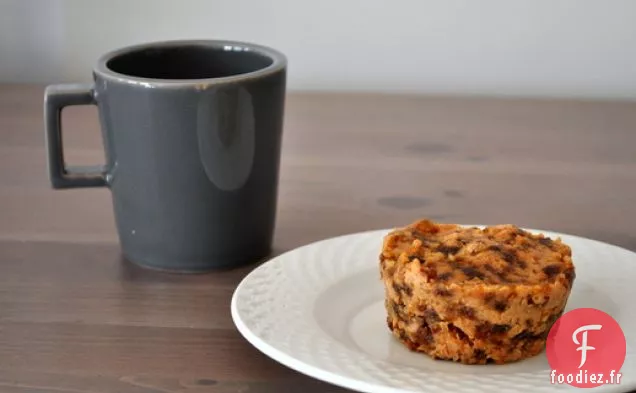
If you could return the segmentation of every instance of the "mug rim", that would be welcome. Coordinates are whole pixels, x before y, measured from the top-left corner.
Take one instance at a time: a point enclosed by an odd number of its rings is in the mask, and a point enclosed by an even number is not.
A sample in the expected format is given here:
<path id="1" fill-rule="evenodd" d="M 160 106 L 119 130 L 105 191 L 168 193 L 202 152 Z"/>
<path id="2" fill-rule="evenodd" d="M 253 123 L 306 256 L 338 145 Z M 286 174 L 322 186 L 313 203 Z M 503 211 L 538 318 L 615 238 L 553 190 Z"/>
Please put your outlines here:
<path id="1" fill-rule="evenodd" d="M 92 71 L 97 75 L 112 81 L 149 88 L 184 87 L 190 87 L 194 86 L 198 89 L 204 89 L 208 86 L 245 81 L 270 75 L 285 69 L 287 65 L 287 59 L 284 54 L 270 47 L 244 41 L 193 39 L 189 40 L 171 40 L 147 42 L 122 47 L 110 51 L 100 56 Z M 229 76 L 193 79 L 163 79 L 133 76 L 117 72 L 108 67 L 108 62 L 117 57 L 146 49 L 169 48 L 179 47 L 180 46 L 197 46 L 241 52 L 252 52 L 268 58 L 272 61 L 268 66 L 249 72 Z"/>

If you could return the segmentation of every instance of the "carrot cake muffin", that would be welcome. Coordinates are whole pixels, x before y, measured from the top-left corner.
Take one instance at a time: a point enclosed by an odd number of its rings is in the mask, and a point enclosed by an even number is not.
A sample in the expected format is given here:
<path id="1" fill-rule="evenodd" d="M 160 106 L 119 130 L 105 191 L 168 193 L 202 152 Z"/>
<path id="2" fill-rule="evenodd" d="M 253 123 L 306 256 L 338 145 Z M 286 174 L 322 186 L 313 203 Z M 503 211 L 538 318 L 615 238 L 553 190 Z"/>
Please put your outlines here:
<path id="1" fill-rule="evenodd" d="M 532 234 L 513 225 L 499 225 L 482 228 L 435 223 L 428 220 L 421 220 L 402 228 L 394 230 L 385 237 L 379 264 L 384 285 L 388 327 L 398 339 L 411 350 L 424 353 L 436 359 L 445 359 L 467 364 L 504 363 L 516 361 L 538 355 L 544 348 L 549 330 L 564 310 L 575 278 L 575 271 L 571 258 L 571 249 L 559 239 L 551 239 L 539 234 Z"/>

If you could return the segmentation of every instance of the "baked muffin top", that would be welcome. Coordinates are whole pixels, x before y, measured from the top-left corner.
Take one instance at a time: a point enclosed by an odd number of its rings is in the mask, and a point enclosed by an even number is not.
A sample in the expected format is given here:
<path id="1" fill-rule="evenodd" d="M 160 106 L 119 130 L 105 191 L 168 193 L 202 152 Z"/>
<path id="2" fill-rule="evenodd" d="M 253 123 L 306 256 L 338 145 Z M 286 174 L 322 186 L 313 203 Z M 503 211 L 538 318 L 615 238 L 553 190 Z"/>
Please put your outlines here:
<path id="1" fill-rule="evenodd" d="M 574 268 L 571 258 L 571 249 L 559 239 L 551 239 L 540 234 L 532 234 L 513 225 L 496 225 L 483 228 L 461 226 L 453 224 L 440 224 L 424 219 L 402 228 L 393 231 L 385 237 L 381 258 L 396 260 L 397 264 L 408 263 L 419 264 L 420 273 L 425 276 L 426 282 L 449 283 L 466 283 L 471 282 L 498 285 L 516 284 L 529 285 L 553 282 L 561 277 L 571 283 L 574 278 Z"/>

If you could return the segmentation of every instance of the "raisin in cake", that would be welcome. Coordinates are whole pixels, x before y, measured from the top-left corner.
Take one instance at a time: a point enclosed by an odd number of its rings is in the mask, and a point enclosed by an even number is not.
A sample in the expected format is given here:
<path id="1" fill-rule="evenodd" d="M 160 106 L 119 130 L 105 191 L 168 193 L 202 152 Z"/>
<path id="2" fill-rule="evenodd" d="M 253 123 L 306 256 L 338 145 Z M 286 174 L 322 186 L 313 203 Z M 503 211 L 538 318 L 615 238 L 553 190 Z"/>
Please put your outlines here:
<path id="1" fill-rule="evenodd" d="M 575 278 L 575 271 L 571 258 L 571 249 L 559 239 L 553 240 L 542 235 L 535 235 L 511 225 L 498 225 L 481 229 L 421 220 L 410 225 L 393 231 L 385 237 L 380 260 L 381 276 L 385 286 L 387 323 L 394 335 L 411 350 L 425 353 L 436 359 L 445 359 L 467 364 L 504 363 L 516 361 L 537 355 L 543 350 L 550 328 L 563 312 Z"/>

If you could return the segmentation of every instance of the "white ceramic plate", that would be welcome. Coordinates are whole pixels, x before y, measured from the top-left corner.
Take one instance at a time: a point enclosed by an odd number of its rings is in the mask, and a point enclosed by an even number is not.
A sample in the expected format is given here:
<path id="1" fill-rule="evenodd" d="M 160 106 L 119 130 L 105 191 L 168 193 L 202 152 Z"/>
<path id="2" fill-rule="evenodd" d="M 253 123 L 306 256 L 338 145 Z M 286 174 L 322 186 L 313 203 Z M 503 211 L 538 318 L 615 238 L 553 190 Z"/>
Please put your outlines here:
<path id="1" fill-rule="evenodd" d="M 254 346 L 268 356 L 290 368 L 320 380 L 361 392 L 378 393 L 519 391 L 538 392 L 579 390 L 567 385 L 552 385 L 549 379 L 550 370 L 545 355 L 541 354 L 531 359 L 508 365 L 471 366 L 433 360 L 424 355 L 411 352 L 393 338 L 387 328 L 383 304 L 384 294 L 379 275 L 378 259 L 383 237 L 389 230 L 381 230 L 348 235 L 312 243 L 279 256 L 254 269 L 238 286 L 233 296 L 231 308 L 233 320 L 241 334 Z M 636 298 L 636 254 L 624 249 L 596 241 L 547 231 L 540 231 L 550 237 L 560 237 L 572 247 L 577 276 L 566 311 L 574 308 L 593 307 L 607 312 L 619 322 L 627 339 L 627 358 L 622 369 L 623 376 L 620 385 L 606 385 L 594 388 L 594 392 L 626 392 L 636 388 L 636 308 L 633 303 Z"/>

